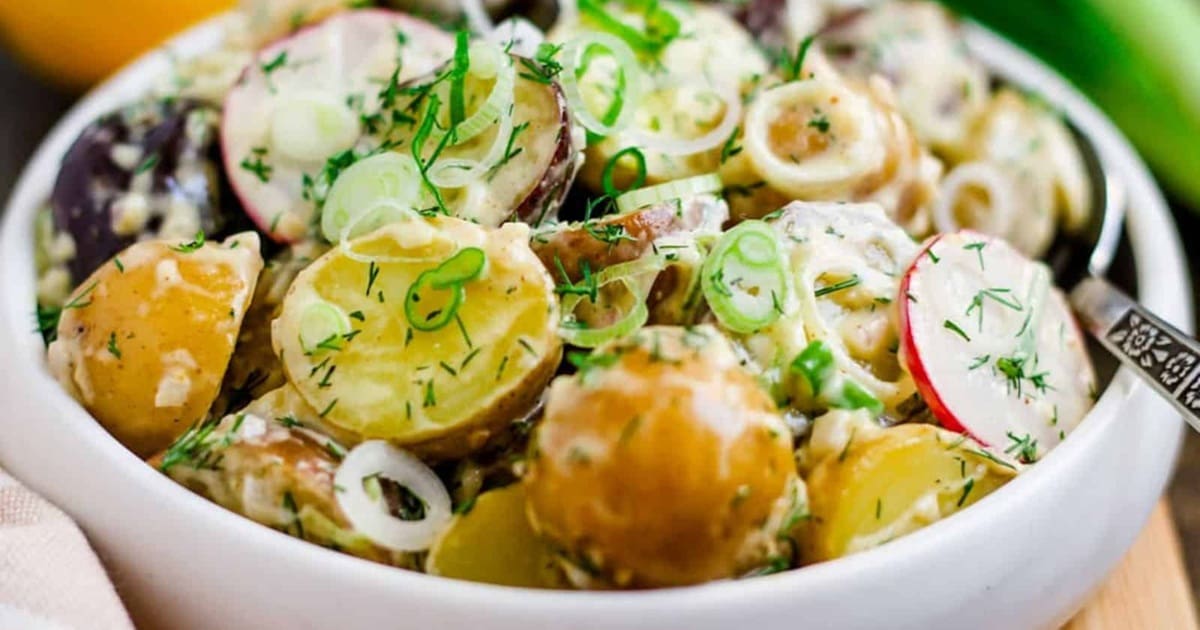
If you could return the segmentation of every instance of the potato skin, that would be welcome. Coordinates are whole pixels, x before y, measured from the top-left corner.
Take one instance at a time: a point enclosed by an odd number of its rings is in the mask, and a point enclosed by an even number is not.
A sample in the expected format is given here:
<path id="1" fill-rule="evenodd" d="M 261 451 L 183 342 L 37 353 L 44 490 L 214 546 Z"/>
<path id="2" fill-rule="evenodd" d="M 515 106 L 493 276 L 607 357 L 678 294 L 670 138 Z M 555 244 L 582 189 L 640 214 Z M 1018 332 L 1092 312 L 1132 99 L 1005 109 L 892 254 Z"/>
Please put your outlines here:
<path id="1" fill-rule="evenodd" d="M 655 241 L 666 236 L 697 231 L 719 232 L 721 226 L 728 218 L 728 208 L 716 197 L 702 195 L 689 198 L 680 203 L 664 202 L 624 213 L 608 215 L 586 223 L 561 224 L 535 233 L 531 240 L 531 248 L 557 281 L 562 279 L 559 264 L 572 282 L 578 281 L 582 274 L 581 267 L 585 261 L 593 273 L 609 266 L 635 260 L 653 251 Z M 615 230 L 622 236 L 611 243 L 592 235 Z"/>
<path id="2" fill-rule="evenodd" d="M 193 428 L 168 450 L 150 459 L 148 463 L 182 485 L 219 505 L 259 523 L 308 541 L 377 562 L 415 569 L 415 560 L 411 554 L 390 551 L 375 545 L 368 539 L 355 531 L 337 504 L 334 480 L 343 446 L 325 438 L 302 420 L 308 413 L 293 413 L 291 403 L 296 401 L 284 387 L 252 403 L 246 411 L 227 416 L 203 438 L 191 441 L 192 446 L 182 446 L 203 427 Z"/>
<path id="3" fill-rule="evenodd" d="M 213 408 L 213 415 L 218 416 L 235 411 L 279 388 L 287 382 L 278 356 L 274 353 L 271 336 L 271 322 L 278 316 L 284 296 L 299 272 L 328 249 L 327 245 L 311 241 L 306 241 L 289 247 L 267 261 L 257 283 L 254 295 L 243 319 L 235 349 L 221 387 L 221 392 Z"/>
<path id="4" fill-rule="evenodd" d="M 664 202 L 622 213 L 608 215 L 586 222 L 558 224 L 535 232 L 529 244 L 555 281 L 562 281 L 564 272 L 570 281 L 579 282 L 584 264 L 594 274 L 610 266 L 633 261 L 656 253 L 667 260 L 667 267 L 652 278 L 647 297 L 651 323 L 679 325 L 693 323 L 698 302 L 698 286 L 695 279 L 702 261 L 695 237 L 720 234 L 721 226 L 729 219 L 729 208 L 719 196 L 698 195 L 675 202 Z"/>
<path id="5" fill-rule="evenodd" d="M 189 252 L 176 241 L 145 241 L 132 246 L 98 269 L 76 290 L 61 315 L 57 340 L 49 346 L 47 358 L 52 373 L 77 400 L 125 446 L 143 458 L 159 451 L 209 411 L 232 353 L 238 331 L 262 265 L 257 235 L 245 232 L 218 245 L 210 243 Z"/>
<path id="6" fill-rule="evenodd" d="M 560 378 L 551 385 L 544 420 L 536 432 L 525 482 L 530 520 L 536 529 L 562 547 L 579 568 L 586 567 L 600 585 L 624 587 L 661 587 L 691 584 L 731 577 L 761 564 L 772 553 L 778 527 L 791 506 L 797 479 L 788 432 L 770 399 L 737 362 L 726 340 L 711 328 L 648 327 L 632 338 L 598 349 L 591 360 L 598 364 L 580 374 Z"/>
<path id="7" fill-rule="evenodd" d="M 562 343 L 557 335 L 558 307 L 554 284 L 528 246 L 528 226 L 514 222 L 492 231 L 456 218 L 438 217 L 388 225 L 354 241 L 356 256 L 377 256 L 378 265 L 349 257 L 343 248 L 333 249 L 302 271 L 291 285 L 272 330 L 273 345 L 288 378 L 312 408 L 322 410 L 327 424 L 358 439 L 386 439 L 429 461 L 460 458 L 478 450 L 535 406 L 561 359 Z M 457 311 L 456 323 L 435 330 L 414 332 L 404 310 L 405 294 L 421 274 L 442 264 L 454 251 L 473 246 L 486 251 L 486 273 L 464 285 L 463 307 Z M 352 320 L 353 334 L 338 351 L 306 352 L 299 336 L 304 312 L 316 300 L 323 300 L 347 313 L 358 313 L 361 318 Z M 376 269 L 370 296 L 363 289 L 372 269 Z"/>
<path id="8" fill-rule="evenodd" d="M 210 236 L 223 232 L 236 212 L 222 204 L 230 199 L 221 171 L 215 128 L 219 113 L 193 100 L 179 99 L 131 105 L 101 117 L 86 128 L 65 155 L 51 195 L 55 230 L 72 235 L 76 254 L 67 264 L 74 282 L 80 282 L 117 253 L 140 238 L 192 237 L 198 229 Z M 140 224 L 136 219 L 126 226 L 115 214 L 126 195 L 140 199 L 158 198 L 157 203 L 184 206 L 196 219 L 171 222 L 160 216 L 147 216 Z M 118 148 L 131 153 L 132 161 L 117 160 Z"/>

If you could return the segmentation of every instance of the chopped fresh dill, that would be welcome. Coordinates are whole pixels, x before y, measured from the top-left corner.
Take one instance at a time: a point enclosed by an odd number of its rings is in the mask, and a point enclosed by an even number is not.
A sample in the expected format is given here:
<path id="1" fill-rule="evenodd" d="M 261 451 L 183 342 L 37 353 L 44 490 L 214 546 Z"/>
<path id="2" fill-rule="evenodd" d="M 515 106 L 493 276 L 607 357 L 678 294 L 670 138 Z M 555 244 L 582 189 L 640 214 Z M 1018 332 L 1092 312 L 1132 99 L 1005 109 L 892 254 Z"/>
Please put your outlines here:
<path id="1" fill-rule="evenodd" d="M 814 291 L 815 297 L 820 297 L 854 287 L 860 284 L 860 277 L 856 274 L 849 278 L 830 285 L 819 288 Z"/>
<path id="2" fill-rule="evenodd" d="M 111 355 L 117 359 L 122 359 L 122 354 L 119 348 L 118 349 L 116 332 L 115 331 L 110 334 L 107 345 L 107 350 Z"/>
<path id="3" fill-rule="evenodd" d="M 971 339 L 960 326 L 951 320 L 948 319 L 943 322 L 943 327 L 959 336 L 966 341 L 970 343 Z"/>

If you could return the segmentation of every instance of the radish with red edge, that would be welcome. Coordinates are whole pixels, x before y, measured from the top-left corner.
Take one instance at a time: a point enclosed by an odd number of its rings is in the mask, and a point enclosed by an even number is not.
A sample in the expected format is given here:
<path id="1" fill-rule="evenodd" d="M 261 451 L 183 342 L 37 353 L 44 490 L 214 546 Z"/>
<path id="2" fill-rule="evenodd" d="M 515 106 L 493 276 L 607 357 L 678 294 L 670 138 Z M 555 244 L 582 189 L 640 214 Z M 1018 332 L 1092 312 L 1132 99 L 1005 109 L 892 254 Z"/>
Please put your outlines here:
<path id="1" fill-rule="evenodd" d="M 391 106 L 401 83 L 434 70 L 450 59 L 454 49 L 454 37 L 430 23 L 402 14 L 379 9 L 342 12 L 261 49 L 225 99 L 222 132 L 225 170 L 249 217 L 276 242 L 296 242 L 308 234 L 323 186 L 332 182 L 327 169 L 339 170 L 353 161 L 350 149 L 363 153 L 376 148 L 380 141 L 374 137 L 392 118 Z"/>
<path id="2" fill-rule="evenodd" d="M 902 280 L 900 292 L 903 357 L 927 405 L 944 427 L 968 434 L 984 444 L 1030 463 L 1060 442 L 1078 424 L 1094 402 L 1095 378 L 1081 333 L 1061 292 L 1053 286 L 1048 267 L 1025 257 L 1004 241 L 967 230 L 935 237 L 911 265 Z"/>

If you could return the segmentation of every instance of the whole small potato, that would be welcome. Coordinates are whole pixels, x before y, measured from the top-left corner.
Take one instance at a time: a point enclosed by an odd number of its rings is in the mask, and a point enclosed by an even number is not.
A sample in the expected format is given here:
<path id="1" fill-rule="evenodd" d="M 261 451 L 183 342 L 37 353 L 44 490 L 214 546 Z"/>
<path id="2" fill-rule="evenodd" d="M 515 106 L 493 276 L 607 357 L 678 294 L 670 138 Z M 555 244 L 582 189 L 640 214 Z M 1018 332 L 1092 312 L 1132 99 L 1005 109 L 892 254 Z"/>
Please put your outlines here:
<path id="1" fill-rule="evenodd" d="M 833 411 L 815 420 L 807 455 L 813 471 L 806 477 L 811 517 L 798 528 L 796 537 L 804 562 L 820 562 L 875 547 L 958 512 L 999 488 L 1016 475 L 1020 465 L 993 454 L 968 437 L 925 424 L 909 424 L 882 429 L 864 412 Z"/>
<path id="2" fill-rule="evenodd" d="M 220 244 L 170 241 L 145 241 L 132 245 L 95 271 L 64 304 L 57 330 L 57 340 L 50 345 L 47 359 L 52 373 L 77 400 L 125 446 L 143 458 L 157 453 L 210 410 L 233 351 L 237 334 L 263 264 L 257 234 L 244 232 Z"/>
<path id="3" fill-rule="evenodd" d="M 530 520 L 538 531 L 562 547 L 572 562 L 599 585 L 625 587 L 666 587 L 733 577 L 765 563 L 776 551 L 779 529 L 794 505 L 798 483 L 789 433 L 770 398 L 739 365 L 728 342 L 714 328 L 647 327 L 632 337 L 600 348 L 581 362 L 578 374 L 557 379 L 549 390 L 545 417 L 535 435 L 525 482 Z"/>

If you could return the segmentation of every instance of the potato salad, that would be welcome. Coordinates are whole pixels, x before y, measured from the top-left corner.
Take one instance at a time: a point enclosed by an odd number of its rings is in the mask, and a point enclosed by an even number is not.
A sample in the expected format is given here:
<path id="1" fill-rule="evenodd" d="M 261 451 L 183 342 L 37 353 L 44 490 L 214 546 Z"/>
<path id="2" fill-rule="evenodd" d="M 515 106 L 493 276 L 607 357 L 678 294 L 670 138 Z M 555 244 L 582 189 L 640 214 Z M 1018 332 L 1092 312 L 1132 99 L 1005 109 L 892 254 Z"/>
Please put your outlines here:
<path id="1" fill-rule="evenodd" d="M 37 225 L 38 323 L 52 376 L 121 444 L 171 480 L 250 520 L 321 546 L 408 570 L 502 585 L 570 589 L 658 588 L 767 575 L 872 549 L 966 509 L 1049 455 L 1087 415 L 1098 389 L 1081 332 L 1041 256 L 1055 237 L 1087 224 L 1091 188 L 1072 137 L 1057 113 L 1035 96 L 1004 85 L 969 55 L 954 17 L 926 2 L 575 0 L 559 2 L 248 0 L 224 18 L 224 41 L 209 53 L 178 60 L 150 93 L 90 123 L 69 150 Z"/>

